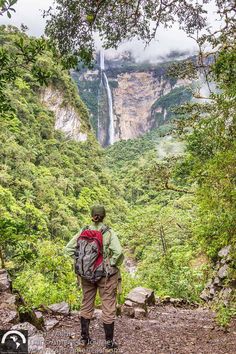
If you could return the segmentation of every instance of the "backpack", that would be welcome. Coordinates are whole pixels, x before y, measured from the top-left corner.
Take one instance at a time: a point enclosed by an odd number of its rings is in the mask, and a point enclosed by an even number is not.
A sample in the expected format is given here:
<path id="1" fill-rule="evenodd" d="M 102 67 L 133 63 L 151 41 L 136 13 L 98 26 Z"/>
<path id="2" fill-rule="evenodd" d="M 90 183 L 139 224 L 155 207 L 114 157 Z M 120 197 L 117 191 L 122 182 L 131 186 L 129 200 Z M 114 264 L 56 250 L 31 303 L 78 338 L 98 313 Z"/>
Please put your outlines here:
<path id="1" fill-rule="evenodd" d="M 104 264 L 103 251 L 103 234 L 108 231 L 109 231 L 109 227 L 105 227 L 100 230 L 91 230 L 87 225 L 82 231 L 77 240 L 75 255 L 75 270 L 76 274 L 85 279 L 93 283 L 97 282 L 99 280 L 106 275 Z"/>

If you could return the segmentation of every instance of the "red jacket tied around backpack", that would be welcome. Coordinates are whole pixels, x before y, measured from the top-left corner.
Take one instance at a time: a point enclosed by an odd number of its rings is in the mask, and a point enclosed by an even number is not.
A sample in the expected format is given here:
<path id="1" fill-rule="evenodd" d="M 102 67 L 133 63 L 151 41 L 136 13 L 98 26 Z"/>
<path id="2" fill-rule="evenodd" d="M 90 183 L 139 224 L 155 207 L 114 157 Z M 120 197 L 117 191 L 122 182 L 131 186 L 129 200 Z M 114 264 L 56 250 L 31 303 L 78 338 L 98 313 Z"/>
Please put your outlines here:
<path id="1" fill-rule="evenodd" d="M 78 239 L 78 241 L 83 239 L 87 241 L 88 243 L 95 242 L 96 242 L 98 249 L 98 256 L 95 262 L 94 263 L 94 270 L 95 270 L 102 264 L 103 260 L 103 236 L 101 231 L 96 230 L 92 230 L 86 229 L 87 230 L 82 231 Z"/>

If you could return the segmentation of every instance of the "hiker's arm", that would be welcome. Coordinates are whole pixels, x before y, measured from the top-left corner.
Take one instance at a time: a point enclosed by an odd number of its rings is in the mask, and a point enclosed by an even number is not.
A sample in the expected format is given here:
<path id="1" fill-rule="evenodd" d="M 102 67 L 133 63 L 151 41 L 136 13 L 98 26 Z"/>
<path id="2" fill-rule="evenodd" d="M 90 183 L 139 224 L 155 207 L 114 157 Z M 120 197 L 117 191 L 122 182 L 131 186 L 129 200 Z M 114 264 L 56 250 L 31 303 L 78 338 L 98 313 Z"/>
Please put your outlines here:
<path id="1" fill-rule="evenodd" d="M 111 252 L 112 256 L 110 259 L 110 262 L 111 266 L 120 266 L 122 263 L 124 259 L 123 251 L 119 240 L 115 233 L 113 232 L 112 231 L 111 239 L 110 243 L 109 248 Z"/>
<path id="2" fill-rule="evenodd" d="M 76 234 L 68 243 L 65 247 L 64 250 L 64 255 L 73 257 L 74 256 L 77 242 L 77 239 L 79 234 Z"/>

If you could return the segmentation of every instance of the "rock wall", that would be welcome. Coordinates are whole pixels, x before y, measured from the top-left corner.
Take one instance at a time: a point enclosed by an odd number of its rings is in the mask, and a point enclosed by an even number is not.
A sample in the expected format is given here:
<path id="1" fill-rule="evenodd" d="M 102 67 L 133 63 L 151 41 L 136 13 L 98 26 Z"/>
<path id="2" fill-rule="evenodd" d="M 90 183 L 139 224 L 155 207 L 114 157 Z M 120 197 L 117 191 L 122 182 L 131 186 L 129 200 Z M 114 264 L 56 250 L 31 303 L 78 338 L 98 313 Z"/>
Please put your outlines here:
<path id="1" fill-rule="evenodd" d="M 154 128 L 167 123 L 169 118 L 168 109 L 168 102 L 166 107 L 158 106 L 157 100 L 173 91 L 174 89 L 184 87 L 191 83 L 187 80 L 178 80 L 170 79 L 166 74 L 167 67 L 166 63 L 160 64 L 156 67 L 144 68 L 137 65 L 135 69 L 116 64 L 117 67 L 113 67 L 114 61 L 110 61 L 107 65 L 105 61 L 106 73 L 112 93 L 113 101 L 114 126 L 115 130 L 114 139 L 115 141 L 131 139 L 140 136 Z M 88 71 L 82 72 L 76 71 L 72 72 L 72 76 L 77 83 L 80 95 L 89 109 L 91 114 L 91 122 L 101 145 L 106 146 L 109 140 L 109 124 L 108 101 L 106 92 L 102 83 L 100 70 L 97 68 L 93 71 Z"/>
<path id="2" fill-rule="evenodd" d="M 231 253 L 233 247 L 229 246 L 226 246 L 219 251 L 218 255 L 219 259 L 216 264 L 213 273 L 212 277 L 206 285 L 205 289 L 203 291 L 200 296 L 202 300 L 208 302 L 221 303 L 227 306 L 236 293 L 236 280 L 234 277 L 232 270 L 234 268 L 233 264 L 234 260 Z"/>
<path id="3" fill-rule="evenodd" d="M 151 73 L 147 72 L 136 72 L 132 73 L 125 73 L 117 76 L 118 87 L 113 90 L 114 109 L 115 127 L 115 139 L 117 140 L 133 138 L 137 137 L 152 129 L 155 123 L 151 114 L 151 108 L 156 100 L 164 91 L 167 92 L 171 89 L 167 82 L 163 82 L 158 83 Z"/>
<path id="4" fill-rule="evenodd" d="M 50 110 L 55 114 L 55 129 L 63 131 L 68 137 L 77 141 L 82 142 L 87 141 L 87 133 L 83 131 L 82 120 L 78 112 L 75 107 L 70 104 L 64 102 L 64 98 L 62 92 L 52 87 L 46 87 L 41 93 L 40 98 L 42 103 Z"/>
<path id="5" fill-rule="evenodd" d="M 17 309 L 17 302 L 16 295 L 12 294 L 12 286 L 11 281 L 7 272 L 5 269 L 0 269 L 0 328 L 3 329 L 9 329 L 9 326 L 13 325 L 19 322 L 19 317 Z"/>

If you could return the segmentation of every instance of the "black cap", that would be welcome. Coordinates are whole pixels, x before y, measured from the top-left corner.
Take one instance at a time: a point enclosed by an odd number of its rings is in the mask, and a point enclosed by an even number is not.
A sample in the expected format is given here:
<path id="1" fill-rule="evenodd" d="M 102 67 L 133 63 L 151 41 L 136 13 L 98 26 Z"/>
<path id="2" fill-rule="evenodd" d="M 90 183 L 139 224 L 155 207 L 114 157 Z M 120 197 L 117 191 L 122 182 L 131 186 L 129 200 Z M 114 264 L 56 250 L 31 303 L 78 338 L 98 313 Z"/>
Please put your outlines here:
<path id="1" fill-rule="evenodd" d="M 106 212 L 104 206 L 100 205 L 96 205 L 92 207 L 91 210 L 91 216 L 94 217 L 96 215 L 98 215 L 102 217 L 103 219 L 106 215 Z"/>

